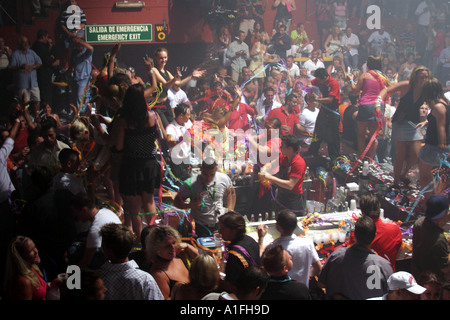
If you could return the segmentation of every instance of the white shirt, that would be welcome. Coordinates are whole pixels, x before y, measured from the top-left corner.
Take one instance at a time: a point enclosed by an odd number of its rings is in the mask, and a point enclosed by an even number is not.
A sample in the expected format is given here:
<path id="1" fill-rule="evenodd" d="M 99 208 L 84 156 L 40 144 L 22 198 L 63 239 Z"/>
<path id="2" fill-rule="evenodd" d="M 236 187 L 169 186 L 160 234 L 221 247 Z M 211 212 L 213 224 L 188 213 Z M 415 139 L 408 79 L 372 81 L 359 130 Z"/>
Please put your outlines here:
<path id="1" fill-rule="evenodd" d="M 300 70 L 297 64 L 295 63 L 293 63 L 291 67 L 291 68 L 288 69 L 289 73 L 290 76 L 294 78 L 299 77 L 300 75 Z"/>
<path id="2" fill-rule="evenodd" d="M 172 160 L 175 164 L 179 164 L 177 160 L 181 162 L 182 159 L 186 159 L 190 157 L 191 147 L 191 137 L 188 129 L 192 126 L 192 122 L 190 120 L 183 125 L 178 124 L 174 119 L 166 128 L 166 133 L 174 138 L 175 141 L 183 140 L 168 151 L 170 155 Z"/>
<path id="3" fill-rule="evenodd" d="M 177 91 L 173 90 L 173 88 L 169 88 L 167 92 L 167 98 L 169 99 L 171 107 L 173 110 L 178 104 L 183 103 L 189 103 L 189 100 L 186 93 L 181 88 Z"/>
<path id="4" fill-rule="evenodd" d="M 447 100 L 450 100 L 450 91 L 446 91 L 448 92 L 445 92 L 444 96 L 445 96 Z"/>
<path id="5" fill-rule="evenodd" d="M 419 3 L 418 7 L 416 8 L 415 15 L 418 16 L 418 24 L 422 26 L 427 26 L 430 24 L 431 12 L 428 4 L 427 1 L 421 1 L 423 2 Z M 428 9 L 426 12 L 425 9 L 428 8 Z"/>
<path id="6" fill-rule="evenodd" d="M 391 39 L 389 33 L 388 34 L 385 30 L 383 33 L 384 34 L 380 34 L 378 30 L 374 32 L 369 36 L 368 41 L 370 44 L 372 48 L 382 48 L 383 44 L 386 43 L 391 43 Z"/>
<path id="7" fill-rule="evenodd" d="M 305 107 L 299 115 L 299 119 L 300 125 L 304 127 L 308 132 L 313 132 L 315 127 L 316 120 L 320 110 L 319 108 L 314 108 L 316 109 L 312 112 L 309 108 Z M 306 138 L 306 137 L 299 138 L 304 141 L 306 144 L 310 145 L 311 143 L 311 137 Z"/>
<path id="8" fill-rule="evenodd" d="M 13 149 L 14 145 L 14 141 L 11 137 L 7 137 L 2 146 L 0 150 L 0 203 L 8 199 L 10 192 L 16 191 L 10 177 L 7 166 L 7 159 Z"/>
<path id="9" fill-rule="evenodd" d="M 310 59 L 303 64 L 303 65 L 307 70 L 308 71 L 308 75 L 310 80 L 315 78 L 314 75 L 314 71 L 320 68 L 325 68 L 325 67 L 324 63 L 320 60 L 316 60 L 318 61 L 315 63 Z"/>
<path id="10" fill-rule="evenodd" d="M 258 113 L 258 116 L 263 116 L 263 117 L 267 114 L 269 109 L 267 109 L 265 108 L 270 108 L 270 110 L 272 110 L 281 107 L 282 104 L 274 99 L 273 100 L 271 108 L 270 107 L 271 106 L 265 107 L 265 105 L 264 104 L 266 99 L 263 93 L 260 98 L 257 100 L 256 109 Z"/>
<path id="11" fill-rule="evenodd" d="M 184 202 L 187 198 L 191 201 L 198 199 L 203 200 L 201 208 L 191 209 L 191 214 L 195 221 L 208 226 L 218 223 L 218 217 L 229 210 L 224 205 L 224 195 L 226 190 L 233 187 L 232 181 L 228 175 L 220 172 L 216 172 L 213 182 L 209 185 L 205 185 L 202 180 L 200 175 L 196 175 L 186 180 L 180 188 L 178 194 Z"/>
<path id="12" fill-rule="evenodd" d="M 117 214 L 110 210 L 105 208 L 101 208 L 96 214 L 93 221 L 88 233 L 86 240 L 86 248 L 100 248 L 101 246 L 102 237 L 99 234 L 100 229 L 105 225 L 111 223 L 121 224 L 121 221 L 117 215 Z"/>
<path id="13" fill-rule="evenodd" d="M 288 274 L 292 279 L 302 283 L 309 287 L 309 283 L 310 269 L 313 264 L 320 260 L 313 242 L 310 238 L 303 237 L 299 237 L 294 234 L 290 236 L 282 236 L 274 240 L 265 250 L 266 251 L 270 248 L 277 245 L 281 245 L 292 257 L 293 267 Z"/>
<path id="14" fill-rule="evenodd" d="M 351 45 L 359 45 L 360 43 L 358 36 L 355 34 L 351 33 L 350 37 L 347 36 L 347 34 L 345 34 L 342 36 L 341 43 L 342 46 L 349 47 L 349 51 L 350 55 L 354 56 L 354 55 L 358 54 L 358 48 L 350 47 L 348 46 Z"/>

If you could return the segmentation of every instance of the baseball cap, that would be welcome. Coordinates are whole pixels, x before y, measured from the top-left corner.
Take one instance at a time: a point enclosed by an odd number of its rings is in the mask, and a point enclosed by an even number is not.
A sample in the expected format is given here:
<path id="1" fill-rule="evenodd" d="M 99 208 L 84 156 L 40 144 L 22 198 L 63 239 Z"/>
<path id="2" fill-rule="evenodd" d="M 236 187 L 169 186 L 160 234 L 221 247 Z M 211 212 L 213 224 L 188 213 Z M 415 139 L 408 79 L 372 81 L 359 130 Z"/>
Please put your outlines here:
<path id="1" fill-rule="evenodd" d="M 406 289 L 412 293 L 419 295 L 426 291 L 426 288 L 422 287 L 423 286 L 418 285 L 413 275 L 407 272 L 401 271 L 394 273 L 389 277 L 387 282 L 388 284 L 389 290 Z"/>
<path id="2" fill-rule="evenodd" d="M 447 197 L 441 194 L 433 194 L 428 200 L 427 199 L 425 216 L 430 219 L 432 220 L 436 220 L 441 218 L 445 216 L 448 211 L 450 202 L 449 201 Z"/>

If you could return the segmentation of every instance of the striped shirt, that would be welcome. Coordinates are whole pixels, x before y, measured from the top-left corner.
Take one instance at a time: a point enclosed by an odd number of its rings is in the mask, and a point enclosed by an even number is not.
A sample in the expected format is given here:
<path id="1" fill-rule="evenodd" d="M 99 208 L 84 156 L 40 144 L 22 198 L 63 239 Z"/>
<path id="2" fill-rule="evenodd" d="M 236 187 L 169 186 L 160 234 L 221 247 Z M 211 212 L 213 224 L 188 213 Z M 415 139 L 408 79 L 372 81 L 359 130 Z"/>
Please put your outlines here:
<path id="1" fill-rule="evenodd" d="M 61 25 L 65 25 L 69 31 L 74 32 L 79 28 L 79 25 L 77 26 L 76 22 L 79 22 L 80 25 L 85 25 L 86 23 L 86 16 L 83 10 L 77 6 L 69 6 L 67 9 L 62 11 L 60 17 L 60 23 Z M 75 7 L 77 9 L 75 9 L 71 7 Z M 70 20 L 68 19 L 71 18 Z"/>

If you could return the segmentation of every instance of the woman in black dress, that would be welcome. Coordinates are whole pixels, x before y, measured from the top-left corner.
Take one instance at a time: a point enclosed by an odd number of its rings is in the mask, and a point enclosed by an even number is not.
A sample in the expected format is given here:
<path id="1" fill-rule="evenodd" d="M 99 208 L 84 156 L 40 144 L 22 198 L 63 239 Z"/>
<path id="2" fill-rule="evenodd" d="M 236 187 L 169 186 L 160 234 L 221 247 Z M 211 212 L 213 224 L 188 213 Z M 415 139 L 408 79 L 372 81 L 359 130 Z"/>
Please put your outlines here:
<path id="1" fill-rule="evenodd" d="M 138 240 L 142 229 L 142 217 L 149 225 L 154 224 L 157 210 L 154 200 L 154 190 L 160 185 L 161 177 L 160 165 L 156 158 L 156 143 L 160 129 L 165 138 L 165 130 L 158 115 L 149 109 L 145 99 L 143 85 L 136 84 L 129 87 L 125 94 L 122 107 L 116 118 L 112 134 L 115 148 L 122 153 L 123 158 L 119 171 L 119 191 L 123 198 L 123 207 L 125 215 L 125 225 L 131 229 Z"/>

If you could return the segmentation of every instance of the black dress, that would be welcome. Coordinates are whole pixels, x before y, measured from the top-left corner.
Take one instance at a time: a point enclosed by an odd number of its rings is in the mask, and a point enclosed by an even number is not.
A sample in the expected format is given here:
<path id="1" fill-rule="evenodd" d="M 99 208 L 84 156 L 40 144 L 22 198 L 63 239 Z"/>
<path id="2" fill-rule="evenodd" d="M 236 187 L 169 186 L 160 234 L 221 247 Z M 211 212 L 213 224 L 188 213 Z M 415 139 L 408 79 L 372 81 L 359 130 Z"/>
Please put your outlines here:
<path id="1" fill-rule="evenodd" d="M 125 133 L 123 153 L 123 158 L 119 173 L 119 190 L 121 194 L 131 196 L 140 195 L 144 192 L 153 194 L 155 188 L 159 187 L 161 178 L 160 166 L 155 156 L 155 141 L 157 136 L 156 125 L 139 129 L 126 129 Z"/>
<path id="2" fill-rule="evenodd" d="M 158 114 L 164 127 L 165 127 L 169 124 L 174 120 L 174 116 L 170 103 L 171 102 L 167 99 L 160 105 L 159 105 L 154 109 Z M 170 81 L 170 77 L 168 72 L 164 70 L 165 71 L 160 71 L 161 76 L 167 81 Z M 163 88 L 162 86 L 162 91 L 159 97 L 160 99 L 163 98 L 167 98 L 167 89 Z"/>

